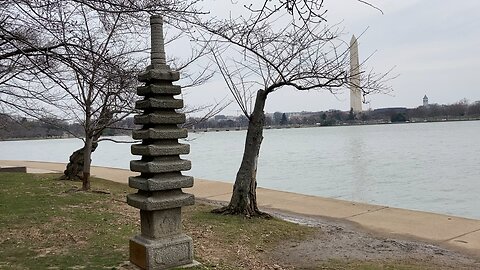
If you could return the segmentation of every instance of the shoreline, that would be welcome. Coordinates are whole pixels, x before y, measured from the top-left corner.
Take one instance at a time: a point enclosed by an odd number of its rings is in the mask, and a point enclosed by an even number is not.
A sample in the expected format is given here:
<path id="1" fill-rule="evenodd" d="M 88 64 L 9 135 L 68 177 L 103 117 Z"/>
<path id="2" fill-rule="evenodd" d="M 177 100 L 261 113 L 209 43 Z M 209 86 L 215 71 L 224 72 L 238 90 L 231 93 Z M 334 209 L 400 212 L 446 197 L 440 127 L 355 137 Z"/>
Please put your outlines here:
<path id="1" fill-rule="evenodd" d="M 458 122 L 480 121 L 480 118 L 468 118 L 466 119 L 439 119 L 416 121 L 394 122 L 378 122 L 372 121 L 368 122 L 344 122 L 339 124 L 333 125 L 304 125 L 306 124 L 298 125 L 272 126 L 264 126 L 264 130 L 273 129 L 271 130 L 285 129 L 308 128 L 318 128 L 337 127 L 360 126 L 388 125 L 407 124 L 432 123 Z M 192 133 L 214 132 L 237 131 L 242 131 L 247 130 L 247 127 L 234 127 L 230 128 L 209 128 L 189 129 L 188 131 Z"/>
<path id="2" fill-rule="evenodd" d="M 259 207 L 277 213 L 291 217 L 323 218 L 339 222 L 344 222 L 355 225 L 364 230 L 382 235 L 392 236 L 429 242 L 455 249 L 480 257 L 480 220 L 406 209 L 352 202 L 341 200 L 274 190 L 258 187 L 257 192 Z M 201 179 L 195 179 L 194 187 L 183 190 L 196 196 L 199 200 L 212 202 L 220 204 L 228 202 L 231 196 L 232 184 Z M 27 161 L 16 161 L 0 160 L 0 166 L 26 166 L 28 173 L 62 173 L 65 163 Z M 124 184 L 128 184 L 128 176 L 136 175 L 136 173 L 123 169 L 92 166 L 92 175 L 97 177 Z"/>
<path id="3" fill-rule="evenodd" d="M 469 118 L 465 119 L 440 119 L 417 121 L 395 122 L 353 122 L 351 123 L 345 122 L 335 125 L 297 125 L 275 126 L 264 126 L 264 130 L 277 130 L 286 129 L 309 128 L 318 128 L 360 126 L 390 125 L 405 124 L 435 123 L 456 122 L 463 122 L 480 121 L 480 118 Z M 0 142 L 5 141 L 5 142 L 14 141 L 44 140 L 65 139 L 82 139 L 81 137 L 69 136 L 59 136 L 57 137 L 39 137 L 17 138 L 0 138 Z M 219 128 L 208 128 L 188 129 L 188 133 L 220 132 L 241 131 L 246 131 L 248 127 L 243 127 Z M 107 137 L 118 137 L 127 136 L 132 137 L 128 134 L 124 134 L 120 135 L 104 136 Z"/>

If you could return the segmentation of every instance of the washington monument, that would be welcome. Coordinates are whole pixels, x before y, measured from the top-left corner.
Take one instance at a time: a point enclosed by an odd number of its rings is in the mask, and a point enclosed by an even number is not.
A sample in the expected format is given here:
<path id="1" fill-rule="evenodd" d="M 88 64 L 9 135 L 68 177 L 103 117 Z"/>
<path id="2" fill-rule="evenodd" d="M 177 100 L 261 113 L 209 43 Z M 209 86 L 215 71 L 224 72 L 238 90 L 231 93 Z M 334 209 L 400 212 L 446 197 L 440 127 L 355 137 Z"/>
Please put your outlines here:
<path id="1" fill-rule="evenodd" d="M 360 72 L 359 65 L 358 46 L 357 39 L 353 34 L 350 44 L 350 108 L 353 109 L 353 112 L 361 112 L 362 110 L 361 92 L 360 85 Z"/>

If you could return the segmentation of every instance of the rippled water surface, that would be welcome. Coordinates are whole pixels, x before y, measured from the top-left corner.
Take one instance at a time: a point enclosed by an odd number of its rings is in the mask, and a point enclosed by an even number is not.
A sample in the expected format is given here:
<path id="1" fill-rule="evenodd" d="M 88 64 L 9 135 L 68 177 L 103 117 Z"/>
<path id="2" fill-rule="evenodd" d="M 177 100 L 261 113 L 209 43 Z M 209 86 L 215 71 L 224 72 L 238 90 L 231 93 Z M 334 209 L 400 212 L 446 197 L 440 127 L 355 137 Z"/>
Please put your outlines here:
<path id="1" fill-rule="evenodd" d="M 311 128 L 297 129 L 266 130 L 259 160 L 258 181 L 259 186 L 280 190 L 404 208 L 428 211 L 480 219 L 480 121 L 454 122 Z M 191 154 L 183 157 L 192 160 L 193 169 L 187 174 L 200 178 L 229 182 L 233 181 L 241 160 L 246 131 L 230 131 L 225 132 L 191 133 L 189 139 L 191 146 Z M 45 161 L 66 162 L 70 153 L 81 146 L 81 141 L 76 139 L 62 139 L 58 140 L 41 140 L 14 142 L 0 142 L 0 159 L 38 160 Z M 130 155 L 129 144 L 116 144 L 103 141 L 93 156 L 93 165 L 127 168 L 130 160 L 138 158 Z"/>

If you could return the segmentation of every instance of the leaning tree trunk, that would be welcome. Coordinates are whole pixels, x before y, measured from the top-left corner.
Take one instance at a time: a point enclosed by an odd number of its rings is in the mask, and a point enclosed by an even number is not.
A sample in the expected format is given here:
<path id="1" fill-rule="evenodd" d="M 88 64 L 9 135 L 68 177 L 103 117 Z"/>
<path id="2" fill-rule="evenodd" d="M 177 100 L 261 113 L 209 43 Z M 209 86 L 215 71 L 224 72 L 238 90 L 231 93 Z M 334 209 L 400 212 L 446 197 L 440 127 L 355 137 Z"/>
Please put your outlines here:
<path id="1" fill-rule="evenodd" d="M 84 158 L 85 147 L 82 147 L 71 154 L 69 158 L 69 162 L 66 167 L 61 178 L 63 180 L 81 180 L 83 176 Z M 91 152 L 93 153 L 96 149 L 98 145 L 98 142 L 94 139 L 92 142 Z"/>
<path id="2" fill-rule="evenodd" d="M 63 180 L 82 180 L 83 176 L 84 166 L 86 158 L 84 156 L 85 150 L 85 146 L 73 152 L 69 158 L 69 162 L 64 171 L 64 175 L 60 178 Z M 101 112 L 99 120 L 98 126 L 105 126 L 111 121 L 113 117 L 113 113 L 112 113 L 106 108 Z M 96 149 L 98 145 L 98 140 L 101 136 L 101 132 L 96 132 L 91 139 L 91 151 L 89 151 L 89 163 L 90 165 L 91 155 Z"/>
<path id="3" fill-rule="evenodd" d="M 245 144 L 244 152 L 242 162 L 237 174 L 230 202 L 228 206 L 213 210 L 213 212 L 217 213 L 239 215 L 244 215 L 248 217 L 257 216 L 264 216 L 265 214 L 259 211 L 257 204 L 256 191 L 257 184 L 256 180 L 258 156 L 263 138 L 263 129 L 265 118 L 264 109 L 267 96 L 267 92 L 263 90 L 258 90 L 256 98 L 253 112 L 250 117 Z"/>

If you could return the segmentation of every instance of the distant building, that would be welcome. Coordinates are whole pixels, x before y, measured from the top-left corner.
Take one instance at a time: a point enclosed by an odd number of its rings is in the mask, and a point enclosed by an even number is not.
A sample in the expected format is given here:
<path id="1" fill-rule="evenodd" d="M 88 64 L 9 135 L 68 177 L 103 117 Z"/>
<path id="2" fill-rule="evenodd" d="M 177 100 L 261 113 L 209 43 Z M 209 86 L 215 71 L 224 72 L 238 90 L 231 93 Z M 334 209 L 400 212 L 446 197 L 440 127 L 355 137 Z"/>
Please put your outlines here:
<path id="1" fill-rule="evenodd" d="M 428 107 L 429 103 L 428 102 L 428 97 L 425 95 L 423 98 L 423 105 L 424 107 Z"/>

